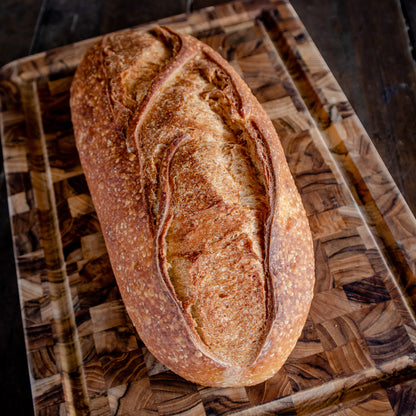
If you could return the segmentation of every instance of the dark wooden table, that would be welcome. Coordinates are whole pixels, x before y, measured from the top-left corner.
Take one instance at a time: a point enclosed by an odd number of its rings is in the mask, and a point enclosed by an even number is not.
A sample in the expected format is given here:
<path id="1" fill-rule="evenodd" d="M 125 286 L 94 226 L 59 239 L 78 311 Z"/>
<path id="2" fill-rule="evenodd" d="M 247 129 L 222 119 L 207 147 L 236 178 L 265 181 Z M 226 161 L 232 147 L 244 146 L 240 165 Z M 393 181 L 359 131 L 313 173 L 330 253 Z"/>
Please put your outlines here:
<path id="1" fill-rule="evenodd" d="M 412 0 L 385 0 L 381 2 L 374 0 L 292 0 L 292 3 L 363 123 L 385 163 L 413 212 L 416 213 L 416 182 L 413 177 L 413 168 L 416 158 L 416 3 Z M 0 3 L 0 65 L 29 54 L 49 49 L 108 32 L 194 9 L 225 2 L 212 0 L 144 1 L 139 2 L 131 0 L 115 1 L 93 0 L 88 2 L 64 0 L 6 0 Z M 2 313 L 0 324 L 0 385 L 2 409 L 4 414 L 32 414 L 30 391 L 12 249 L 3 171 L 1 171 L 0 222 L 0 306 Z"/>

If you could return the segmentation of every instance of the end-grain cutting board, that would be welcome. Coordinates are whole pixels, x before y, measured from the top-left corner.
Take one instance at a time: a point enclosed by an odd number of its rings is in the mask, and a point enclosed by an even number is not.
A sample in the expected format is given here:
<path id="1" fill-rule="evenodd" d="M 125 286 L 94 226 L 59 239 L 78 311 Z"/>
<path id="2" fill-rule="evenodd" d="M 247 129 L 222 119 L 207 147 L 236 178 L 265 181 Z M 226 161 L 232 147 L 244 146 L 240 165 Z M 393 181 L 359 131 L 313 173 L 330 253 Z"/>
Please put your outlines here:
<path id="1" fill-rule="evenodd" d="M 314 237 L 316 260 L 316 284 L 314 301 L 303 334 L 285 365 L 271 380 L 251 388 L 205 388 L 185 381 L 168 370 L 153 358 L 139 339 L 126 313 L 113 277 L 99 225 L 75 148 L 68 102 L 70 85 L 74 71 L 91 40 L 17 61 L 1 70 L 1 131 L 19 285 L 34 403 L 37 414 L 122 415 L 203 415 L 226 414 L 407 415 L 416 414 L 416 340 L 415 305 L 416 223 L 359 121 L 291 6 L 287 1 L 264 1 L 255 3 L 233 3 L 158 22 L 198 37 L 220 52 L 242 75 L 270 116 L 281 139 L 289 165 L 304 202 Z"/>

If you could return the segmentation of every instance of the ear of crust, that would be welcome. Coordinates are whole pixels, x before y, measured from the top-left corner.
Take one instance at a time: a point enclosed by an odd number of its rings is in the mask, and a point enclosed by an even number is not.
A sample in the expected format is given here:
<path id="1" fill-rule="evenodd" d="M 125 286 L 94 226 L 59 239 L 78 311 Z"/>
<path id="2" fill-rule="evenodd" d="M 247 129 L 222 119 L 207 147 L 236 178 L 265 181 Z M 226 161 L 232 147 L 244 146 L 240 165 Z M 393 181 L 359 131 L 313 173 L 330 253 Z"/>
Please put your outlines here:
<path id="1" fill-rule="evenodd" d="M 305 322 L 312 298 L 314 279 L 314 256 L 308 221 L 273 125 L 249 89 L 229 64 L 210 48 L 191 37 L 177 34 L 166 27 L 143 33 L 129 31 L 107 36 L 86 54 L 76 73 L 71 90 L 71 111 L 78 151 L 100 222 L 113 269 L 127 310 L 141 338 L 152 353 L 169 368 L 190 381 L 208 386 L 237 386 L 258 384 L 277 372 L 293 349 Z"/>

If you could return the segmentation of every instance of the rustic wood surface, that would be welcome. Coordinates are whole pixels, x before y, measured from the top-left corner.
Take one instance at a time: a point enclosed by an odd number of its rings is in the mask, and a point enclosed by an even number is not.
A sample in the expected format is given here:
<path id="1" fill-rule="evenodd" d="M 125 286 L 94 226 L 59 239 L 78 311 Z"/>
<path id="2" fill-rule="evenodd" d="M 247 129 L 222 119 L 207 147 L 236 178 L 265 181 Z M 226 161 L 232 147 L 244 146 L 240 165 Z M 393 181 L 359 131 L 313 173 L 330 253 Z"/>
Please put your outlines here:
<path id="1" fill-rule="evenodd" d="M 280 375 L 265 385 L 243 391 L 220 392 L 196 388 L 168 373 L 143 352 L 119 300 L 117 290 L 108 274 L 89 281 L 96 269 L 109 270 L 104 248 L 85 185 L 79 175 L 67 118 L 66 96 L 70 78 L 59 73 L 46 81 L 35 71 L 36 89 L 21 89 L 33 131 L 33 155 L 40 155 L 28 164 L 21 138 L 27 136 L 25 128 L 15 135 L 23 120 L 17 108 L 4 118 L 10 125 L 12 180 L 8 177 L 15 243 L 22 251 L 18 265 L 30 359 L 32 383 L 38 409 L 50 412 L 63 408 L 63 384 L 87 396 L 86 402 L 72 399 L 81 413 L 85 407 L 124 414 L 138 406 L 149 412 L 172 413 L 186 409 L 190 414 L 219 413 L 231 408 L 255 407 L 254 414 L 283 410 L 288 414 L 322 413 L 323 402 L 330 414 L 378 412 L 382 414 L 412 414 L 414 401 L 414 325 L 394 284 L 394 276 L 401 276 L 400 284 L 413 297 L 414 265 L 412 219 L 401 199 L 385 192 L 387 173 L 374 162 L 373 151 L 341 92 L 316 57 L 302 31 L 285 13 L 265 13 L 263 20 L 285 61 L 283 66 L 261 25 L 255 27 L 243 9 L 222 8 L 212 15 L 226 30 L 202 34 L 203 39 L 222 50 L 245 77 L 274 119 L 276 127 L 282 135 L 292 170 L 302 191 L 316 239 L 317 258 L 324 267 L 318 270 L 317 297 L 302 340 Z M 385 104 L 400 100 L 400 93 L 408 96 L 409 111 L 404 112 L 402 123 L 391 122 L 390 138 L 396 138 L 400 129 L 413 138 L 412 97 L 406 83 L 390 92 L 394 86 L 383 85 L 391 95 Z M 73 323 L 70 312 L 60 335 L 51 320 L 55 296 L 64 304 L 69 301 L 61 298 L 61 284 L 67 277 L 75 311 Z M 42 216 L 39 223 L 34 208 L 34 199 L 46 202 L 44 214 L 53 217 L 62 235 L 62 251 L 54 253 L 58 244 L 51 243 L 51 221 Z M 413 184 L 404 173 L 407 166 L 401 162 L 398 168 L 401 190 Z M 48 160 L 41 160 L 45 155 L 36 143 L 40 126 L 45 136 Z M 282 40 L 280 24 L 293 33 L 294 44 Z M 68 338 L 76 327 L 81 343 L 68 348 Z M 52 251 L 43 256 L 39 249 L 46 233 Z M 206 28 L 206 18 L 192 22 L 196 31 Z M 60 367 L 66 353 L 66 364 L 81 364 L 81 369 Z M 31 105 L 38 101 L 41 105 L 43 120 Z M 374 95 L 363 107 L 369 110 L 378 97 Z M 316 3 L 305 15 L 309 20 L 318 7 Z M 57 58 L 52 55 L 41 65 L 49 66 Z M 47 184 L 48 168 L 54 185 L 52 190 Z M 388 149 L 391 154 L 401 148 L 390 143 Z M 339 391 L 348 404 L 338 404 Z M 176 23 L 187 31 L 189 21 Z M 388 111 L 384 110 L 382 121 L 388 123 Z M 51 277 L 57 285 L 55 295 L 51 287 Z M 357 13 L 357 9 L 348 9 L 347 17 Z M 381 58 L 374 51 L 373 66 Z M 405 156 L 411 159 L 412 149 L 408 147 Z M 399 18 L 398 10 L 393 8 L 393 19 Z M 63 340 L 64 350 L 57 345 L 57 339 Z M 313 127 L 312 120 L 318 121 L 319 130 Z M 409 382 L 397 384 L 401 376 Z M 357 37 L 354 41 L 359 45 L 364 42 Z M 64 53 L 67 62 L 74 57 Z M 392 154 L 391 160 L 404 160 Z M 291 71 L 292 77 L 287 76 L 285 67 Z M 52 194 L 57 203 L 50 204 Z M 371 28 L 377 35 L 378 25 Z M 63 274 L 60 261 L 66 266 Z M 269 405 L 256 406 L 272 400 Z M 72 376 L 79 370 L 79 378 Z M 366 394 L 358 394 L 365 387 Z M 285 399 L 273 400 L 288 395 Z"/>
<path id="2" fill-rule="evenodd" d="M 341 85 L 348 98 L 382 157 L 384 162 L 412 210 L 416 214 L 416 182 L 413 177 L 412 168 L 415 162 L 416 148 L 416 71 L 415 66 L 416 2 L 412 0 L 387 0 L 380 2 L 376 0 L 354 1 L 310 0 L 306 6 L 302 0 L 294 0 L 292 3 L 306 26 L 335 77 Z"/>

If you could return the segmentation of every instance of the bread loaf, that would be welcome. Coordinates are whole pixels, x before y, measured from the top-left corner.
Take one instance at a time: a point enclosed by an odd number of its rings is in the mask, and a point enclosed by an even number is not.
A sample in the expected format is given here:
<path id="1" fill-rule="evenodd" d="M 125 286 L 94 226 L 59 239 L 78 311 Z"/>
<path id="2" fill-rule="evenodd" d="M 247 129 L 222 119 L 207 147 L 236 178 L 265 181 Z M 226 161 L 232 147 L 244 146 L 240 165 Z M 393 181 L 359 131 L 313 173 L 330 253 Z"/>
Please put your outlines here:
<path id="1" fill-rule="evenodd" d="M 113 269 L 126 308 L 142 340 L 155 357 L 176 373 L 193 382 L 209 386 L 240 386 L 257 384 L 272 376 L 283 364 L 294 347 L 304 325 L 312 299 L 314 276 L 314 256 L 308 221 L 273 125 L 249 89 L 231 66 L 208 46 L 189 36 L 177 33 L 166 27 L 157 27 L 147 32 L 132 30 L 106 36 L 87 53 L 76 72 L 71 91 L 71 111 L 77 147 L 103 233 Z"/>

